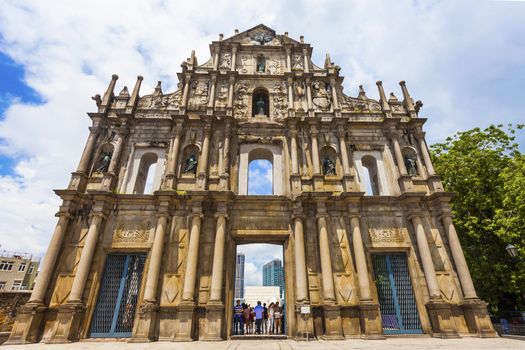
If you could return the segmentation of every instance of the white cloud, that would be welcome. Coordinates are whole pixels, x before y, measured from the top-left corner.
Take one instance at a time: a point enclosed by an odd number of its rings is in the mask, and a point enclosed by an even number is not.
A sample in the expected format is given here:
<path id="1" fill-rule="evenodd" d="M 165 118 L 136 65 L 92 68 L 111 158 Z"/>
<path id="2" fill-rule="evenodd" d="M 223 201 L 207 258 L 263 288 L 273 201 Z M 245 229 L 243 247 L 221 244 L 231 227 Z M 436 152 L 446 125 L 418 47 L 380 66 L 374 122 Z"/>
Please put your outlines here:
<path id="1" fill-rule="evenodd" d="M 413 97 L 424 101 L 422 116 L 430 118 L 426 127 L 429 141 L 436 142 L 455 131 L 496 122 L 516 122 L 524 120 L 521 102 L 525 73 L 524 4 L 515 2 L 463 1 L 320 1 L 309 0 L 286 3 L 275 0 L 245 1 L 215 1 L 212 6 L 203 1 L 179 2 L 157 1 L 140 2 L 120 1 L 44 1 L 3 0 L 0 4 L 0 49 L 25 67 L 25 81 L 46 101 L 40 105 L 25 104 L 14 98 L 0 123 L 0 153 L 16 156 L 19 161 L 13 175 L 0 177 L 0 243 L 3 249 L 28 251 L 42 255 L 55 225 L 53 215 L 60 203 L 50 189 L 64 188 L 79 159 L 88 132 L 89 120 L 84 113 L 95 110 L 90 96 L 104 91 L 111 74 L 119 73 L 117 92 L 125 85 L 131 88 L 138 74 L 145 76 L 142 94 L 150 93 L 157 80 L 162 80 L 164 92 L 175 89 L 181 62 L 195 49 L 200 63 L 209 58 L 208 44 L 222 33 L 229 37 L 235 28 L 244 30 L 262 22 L 282 33 L 287 30 L 294 39 L 302 35 L 314 48 L 314 60 L 319 65 L 323 65 L 325 52 L 330 52 L 332 60 L 342 68 L 346 92 L 355 95 L 359 84 L 364 84 L 369 96 L 377 98 L 375 81 L 381 79 L 387 91 L 393 91 L 401 98 L 398 82 L 405 79 Z"/>

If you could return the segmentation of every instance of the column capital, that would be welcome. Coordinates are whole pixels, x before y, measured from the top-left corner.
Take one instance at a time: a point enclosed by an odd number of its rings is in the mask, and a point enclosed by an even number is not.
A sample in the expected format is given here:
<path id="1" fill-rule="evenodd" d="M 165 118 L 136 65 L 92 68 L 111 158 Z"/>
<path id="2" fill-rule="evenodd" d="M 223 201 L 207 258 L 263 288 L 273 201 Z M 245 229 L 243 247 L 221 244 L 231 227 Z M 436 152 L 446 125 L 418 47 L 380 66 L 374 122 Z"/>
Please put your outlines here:
<path id="1" fill-rule="evenodd" d="M 89 214 L 89 218 L 92 220 L 96 218 L 103 220 L 107 218 L 107 214 L 97 211 L 99 212 L 92 212 Z"/>
<path id="2" fill-rule="evenodd" d="M 411 212 L 407 217 L 408 220 L 412 220 L 417 219 L 421 220 L 423 217 L 423 212 Z"/>
<path id="3" fill-rule="evenodd" d="M 227 213 L 220 211 L 214 214 L 215 219 L 218 219 L 222 217 L 223 218 L 226 220 L 230 219 L 229 218 L 229 217 L 228 213 Z"/>
<path id="4" fill-rule="evenodd" d="M 397 140 L 401 137 L 401 131 L 398 130 L 392 127 L 386 131 L 386 134 L 392 141 Z"/>
<path id="5" fill-rule="evenodd" d="M 419 141 L 424 140 L 426 134 L 427 133 L 420 129 L 415 129 L 413 132 L 413 134 Z"/>

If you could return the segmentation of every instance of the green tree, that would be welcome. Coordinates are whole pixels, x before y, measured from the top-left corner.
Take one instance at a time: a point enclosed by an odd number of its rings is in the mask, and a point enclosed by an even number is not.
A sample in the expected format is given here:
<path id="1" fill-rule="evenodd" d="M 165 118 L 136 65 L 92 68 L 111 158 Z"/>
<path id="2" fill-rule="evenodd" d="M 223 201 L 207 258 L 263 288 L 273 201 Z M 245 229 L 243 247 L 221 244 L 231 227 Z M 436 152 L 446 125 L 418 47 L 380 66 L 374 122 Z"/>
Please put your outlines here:
<path id="1" fill-rule="evenodd" d="M 452 209 L 455 216 L 455 224 L 479 297 L 488 302 L 492 312 L 499 313 L 504 310 L 513 309 L 515 305 L 524 306 L 522 291 L 524 286 L 525 266 L 512 260 L 504 248 L 509 243 L 513 243 L 525 252 L 524 248 L 525 196 L 523 158 L 514 139 L 514 132 L 524 126 L 518 125 L 516 129 L 509 125 L 506 132 L 502 125 L 492 125 L 484 130 L 477 128 L 456 134 L 443 142 L 431 146 L 432 157 L 437 173 L 442 176 L 444 186 L 447 191 L 456 192 L 457 196 L 452 202 Z M 515 172 L 521 170 L 521 176 L 515 176 Z M 521 199 L 521 205 L 516 207 L 516 201 Z"/>

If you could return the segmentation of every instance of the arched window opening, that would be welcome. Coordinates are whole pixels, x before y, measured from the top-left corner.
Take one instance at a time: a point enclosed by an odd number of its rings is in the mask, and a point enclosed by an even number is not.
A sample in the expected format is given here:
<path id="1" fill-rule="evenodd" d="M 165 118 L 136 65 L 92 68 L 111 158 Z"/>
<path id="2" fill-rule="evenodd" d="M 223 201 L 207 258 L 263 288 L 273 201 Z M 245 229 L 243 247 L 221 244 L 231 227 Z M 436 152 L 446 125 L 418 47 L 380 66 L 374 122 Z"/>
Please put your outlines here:
<path id="1" fill-rule="evenodd" d="M 181 175 L 191 175 L 195 176 L 197 174 L 199 157 L 200 150 L 197 146 L 192 144 L 185 147 L 182 158 L 181 167 Z"/>
<path id="2" fill-rule="evenodd" d="M 324 146 L 320 151 L 323 175 L 328 176 L 337 176 L 337 154 L 333 147 L 328 146 Z"/>
<path id="3" fill-rule="evenodd" d="M 402 151 L 404 163 L 407 171 L 408 175 L 413 176 L 418 176 L 419 174 L 419 169 L 417 159 L 417 154 L 415 150 L 411 147 L 405 147 Z"/>
<path id="4" fill-rule="evenodd" d="M 247 195 L 273 195 L 274 191 L 273 180 L 273 156 L 270 151 L 263 149 L 257 149 L 252 151 L 249 155 L 248 178 L 248 186 Z"/>
<path id="5" fill-rule="evenodd" d="M 261 117 L 262 116 L 266 117 L 269 116 L 269 93 L 267 89 L 263 88 L 258 88 L 254 90 L 252 100 L 252 115 Z"/>
<path id="6" fill-rule="evenodd" d="M 141 157 L 136 179 L 135 185 L 133 193 L 136 194 L 151 194 L 155 190 L 154 185 L 155 174 L 157 166 L 158 157 L 156 153 L 152 153 L 148 152 Z"/>
<path id="7" fill-rule="evenodd" d="M 377 162 L 375 158 L 367 155 L 360 160 L 362 161 L 364 177 L 363 182 L 365 189 L 365 195 L 380 195 L 380 190 L 378 173 Z"/>
<path id="8" fill-rule="evenodd" d="M 94 167 L 94 172 L 102 174 L 107 172 L 109 168 L 111 161 L 114 147 L 111 143 L 107 143 L 102 146 L 101 146 L 99 154 Z"/>

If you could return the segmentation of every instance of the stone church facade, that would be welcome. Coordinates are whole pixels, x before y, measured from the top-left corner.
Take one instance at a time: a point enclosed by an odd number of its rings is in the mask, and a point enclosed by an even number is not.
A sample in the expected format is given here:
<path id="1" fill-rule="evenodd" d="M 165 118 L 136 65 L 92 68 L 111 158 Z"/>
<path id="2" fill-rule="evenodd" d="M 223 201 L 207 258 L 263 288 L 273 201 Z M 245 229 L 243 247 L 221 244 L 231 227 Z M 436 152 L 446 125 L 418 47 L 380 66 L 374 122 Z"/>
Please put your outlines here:
<path id="1" fill-rule="evenodd" d="M 438 337 L 496 336 L 483 301 L 477 297 L 453 222 L 449 204 L 453 194 L 444 191 L 440 178 L 434 171 L 422 128 L 426 120 L 418 115 L 422 103 L 411 98 L 404 82 L 400 82 L 402 99 L 386 94 L 378 81 L 379 101 L 368 98 L 362 86 L 357 97 L 344 95 L 339 67 L 327 56 L 322 68 L 311 61 L 312 47 L 302 39 L 298 41 L 260 25 L 224 40 L 223 36 L 210 44 L 211 60 L 199 65 L 194 53 L 181 66 L 178 90 L 164 94 L 160 82 L 151 94 L 142 95 L 140 89 L 143 78 L 139 76 L 131 94 L 125 86 L 118 94 L 113 93 L 118 77 L 114 75 L 104 96 L 96 95 L 97 112 L 87 113 L 93 122 L 82 157 L 67 189 L 54 191 L 63 201 L 57 214 L 58 221 L 31 298 L 20 309 L 8 343 L 17 344 L 34 342 L 61 343 L 99 337 L 122 337 L 134 342 L 163 341 L 219 340 L 231 337 L 236 245 L 258 242 L 284 245 L 286 335 L 293 338 L 308 334 L 325 339 L 361 338 L 380 339 L 389 334 L 422 333 Z M 248 195 L 248 163 L 259 158 L 272 162 L 273 195 Z"/>

